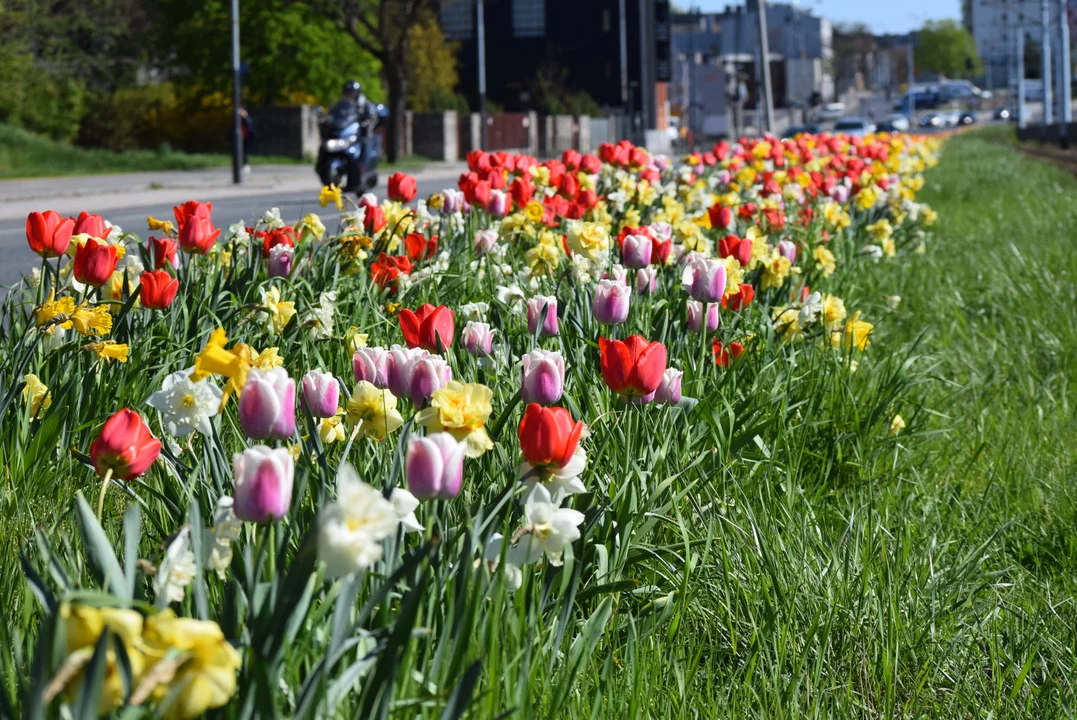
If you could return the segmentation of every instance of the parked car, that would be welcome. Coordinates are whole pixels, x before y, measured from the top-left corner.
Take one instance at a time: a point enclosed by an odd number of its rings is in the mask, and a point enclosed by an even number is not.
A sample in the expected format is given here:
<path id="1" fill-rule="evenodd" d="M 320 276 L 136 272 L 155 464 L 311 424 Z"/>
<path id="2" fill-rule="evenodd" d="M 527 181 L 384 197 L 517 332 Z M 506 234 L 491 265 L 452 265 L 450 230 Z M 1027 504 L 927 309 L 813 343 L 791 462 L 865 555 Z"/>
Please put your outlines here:
<path id="1" fill-rule="evenodd" d="M 897 132 L 907 132 L 909 128 L 909 121 L 906 116 L 898 113 L 887 115 L 884 122 L 888 123 L 894 127 Z"/>
<path id="2" fill-rule="evenodd" d="M 977 120 L 975 113 L 971 111 L 960 113 L 958 120 L 958 124 L 963 125 L 967 125 L 974 124 Z"/>
<path id="3" fill-rule="evenodd" d="M 919 125 L 924 128 L 937 127 L 943 127 L 943 120 L 938 114 L 928 114 L 920 118 Z"/>
<path id="4" fill-rule="evenodd" d="M 961 117 L 961 113 L 955 110 L 942 113 L 940 116 L 945 127 L 957 127 L 960 123 Z"/>
<path id="5" fill-rule="evenodd" d="M 862 117 L 850 117 L 841 119 L 835 122 L 834 129 L 834 133 L 842 133 L 852 136 L 861 137 L 875 131 L 875 126 L 870 121 Z"/>
<path id="6" fill-rule="evenodd" d="M 911 97 L 917 110 L 938 108 L 939 103 L 939 97 L 935 92 L 929 91 L 919 91 L 913 93 Z M 910 97 L 907 93 L 894 104 L 893 109 L 898 112 L 907 115 L 911 109 L 909 103 Z"/>
<path id="7" fill-rule="evenodd" d="M 1009 108 L 1005 106 L 997 108 L 993 115 L 994 119 L 999 120 L 1009 120 L 1014 115 Z"/>
<path id="8" fill-rule="evenodd" d="M 841 102 L 834 102 L 823 105 L 816 113 L 816 120 L 823 121 L 836 120 L 842 117 L 845 113 L 845 104 Z"/>
<path id="9" fill-rule="evenodd" d="M 893 122 L 889 120 L 884 120 L 876 125 L 876 132 L 883 133 L 894 133 L 905 132 L 906 130 L 900 128 Z M 907 122 L 906 124 L 906 128 L 907 130 Z"/>
<path id="10" fill-rule="evenodd" d="M 782 139 L 793 138 L 800 134 L 817 134 L 821 132 L 821 126 L 816 123 L 806 123 L 799 125 L 794 125 L 787 128 L 782 134 Z"/>

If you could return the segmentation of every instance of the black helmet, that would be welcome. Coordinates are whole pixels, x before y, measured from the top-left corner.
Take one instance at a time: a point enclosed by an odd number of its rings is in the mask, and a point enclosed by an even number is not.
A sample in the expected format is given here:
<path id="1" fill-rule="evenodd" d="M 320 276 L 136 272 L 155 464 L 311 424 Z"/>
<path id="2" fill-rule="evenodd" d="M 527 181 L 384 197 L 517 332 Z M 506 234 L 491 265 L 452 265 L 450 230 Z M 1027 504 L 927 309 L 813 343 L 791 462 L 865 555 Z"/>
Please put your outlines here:
<path id="1" fill-rule="evenodd" d="M 361 86 L 359 82 L 353 79 L 345 82 L 343 86 L 343 93 L 346 95 L 353 95 L 358 96 L 361 91 Z"/>

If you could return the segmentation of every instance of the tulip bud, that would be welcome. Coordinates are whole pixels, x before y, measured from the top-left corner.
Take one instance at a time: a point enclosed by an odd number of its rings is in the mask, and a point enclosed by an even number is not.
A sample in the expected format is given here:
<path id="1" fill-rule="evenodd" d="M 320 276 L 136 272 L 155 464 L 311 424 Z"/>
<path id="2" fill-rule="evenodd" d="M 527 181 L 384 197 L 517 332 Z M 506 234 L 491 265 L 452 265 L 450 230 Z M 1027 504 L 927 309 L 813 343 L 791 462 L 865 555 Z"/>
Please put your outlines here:
<path id="1" fill-rule="evenodd" d="M 657 272 L 657 268 L 653 267 L 639 269 L 636 274 L 635 281 L 636 292 L 640 295 L 652 295 L 656 290 Z"/>
<path id="2" fill-rule="evenodd" d="M 726 273 L 725 266 L 719 261 L 702 258 L 695 258 L 687 263 L 682 273 L 682 286 L 696 300 L 710 303 L 719 302 L 724 294 L 726 282 Z"/>
<path id="3" fill-rule="evenodd" d="M 783 240 L 778 243 L 778 250 L 781 256 L 787 258 L 791 264 L 796 264 L 797 252 L 797 246 L 792 242 L 787 240 Z"/>
<path id="4" fill-rule="evenodd" d="M 478 357 L 491 355 L 494 332 L 488 323 L 469 321 L 464 328 L 462 335 L 462 342 L 465 349 L 469 354 Z"/>
<path id="5" fill-rule="evenodd" d="M 232 456 L 235 484 L 233 496 L 234 503 L 233 507 L 236 517 L 241 520 L 259 523 L 278 520 L 285 516 L 290 506 L 294 476 L 294 461 L 287 448 L 272 449 L 263 445 L 256 445 Z"/>
<path id="6" fill-rule="evenodd" d="M 610 280 L 618 283 L 627 284 L 627 271 L 621 264 L 614 264 L 608 271 L 604 271 L 601 276 L 601 279 L 606 280 Z"/>
<path id="7" fill-rule="evenodd" d="M 703 303 L 690 299 L 686 301 L 688 316 L 688 327 L 691 332 L 714 332 L 719 327 L 719 303 Z"/>
<path id="8" fill-rule="evenodd" d="M 848 202 L 850 192 L 849 187 L 843 184 L 837 184 L 830 193 L 830 198 L 840 204 L 844 204 Z"/>
<path id="9" fill-rule="evenodd" d="M 417 498 L 421 500 L 436 498 L 450 499 L 456 496 L 461 488 L 466 444 L 458 441 L 449 432 L 438 432 L 425 437 L 419 437 L 412 435 L 409 439 L 405 469 L 408 489 Z"/>
<path id="10" fill-rule="evenodd" d="M 649 237 L 641 235 L 627 235 L 624 239 L 622 251 L 622 258 L 624 265 L 633 268 L 644 268 L 650 265 L 653 247 L 653 242 Z"/>
<path id="11" fill-rule="evenodd" d="M 521 398 L 524 403 L 536 403 L 542 405 L 552 405 L 561 399 L 563 392 L 565 373 L 564 359 L 559 351 L 546 351 L 535 349 L 529 354 L 522 357 L 523 375 L 521 391 Z"/>
<path id="12" fill-rule="evenodd" d="M 76 280 L 87 285 L 98 287 L 109 281 L 116 268 L 118 260 L 118 254 L 117 247 L 89 237 L 83 244 L 77 247 L 73 264 L 73 275 Z"/>
<path id="13" fill-rule="evenodd" d="M 498 237 L 497 231 L 490 229 L 476 231 L 474 239 L 474 248 L 477 255 L 487 254 L 493 251 L 497 245 Z"/>
<path id="14" fill-rule="evenodd" d="M 365 381 L 369 382 L 379 389 L 384 389 L 388 387 L 388 374 L 389 352 L 383 348 L 376 347 L 374 348 L 358 348 L 353 355 L 353 372 L 356 381 Z"/>
<path id="15" fill-rule="evenodd" d="M 667 368 L 664 373 L 658 388 L 656 389 L 654 399 L 658 404 L 675 405 L 679 404 L 682 398 L 682 391 L 681 387 L 682 383 L 683 371 L 672 368 Z"/>
<path id="16" fill-rule="evenodd" d="M 44 213 L 33 212 L 28 215 L 25 226 L 27 241 L 32 251 L 45 258 L 56 257 L 64 254 L 70 243 L 74 228 L 75 222 L 72 218 L 62 218 L 56 211 L 50 210 Z"/>
<path id="17" fill-rule="evenodd" d="M 101 430 L 97 438 L 90 444 L 90 455 L 98 475 L 104 476 L 108 470 L 112 470 L 114 478 L 130 480 L 146 472 L 160 454 L 161 444 L 152 434 L 140 415 L 133 410 L 123 409 L 111 416 Z"/>
<path id="18" fill-rule="evenodd" d="M 430 354 L 422 348 L 407 348 L 394 344 L 388 354 L 387 360 L 386 383 L 387 387 L 393 395 L 399 398 L 410 397 L 410 371 L 414 360 L 425 358 Z"/>
<path id="19" fill-rule="evenodd" d="M 437 355 L 429 355 L 411 361 L 406 371 L 408 378 L 408 396 L 417 408 L 421 408 L 429 399 L 433 393 L 440 389 L 452 379 L 451 369 L 445 359 Z"/>
<path id="20" fill-rule="evenodd" d="M 534 335 L 538 332 L 542 336 L 555 336 L 559 333 L 557 298 L 553 296 L 534 296 L 527 300 L 527 322 L 529 334 Z M 542 319 L 545 307 L 545 320 Z M 541 331 L 538 329 L 541 321 Z"/>
<path id="21" fill-rule="evenodd" d="M 280 367 L 265 371 L 255 368 L 249 371 L 247 381 L 240 394 L 238 406 L 240 424 L 243 431 L 249 438 L 256 440 L 273 438 L 283 440 L 291 437 L 295 430 L 295 384 L 284 369 Z"/>
<path id="22" fill-rule="evenodd" d="M 463 192 L 454 188 L 450 188 L 442 191 L 443 205 L 442 209 L 447 214 L 452 214 L 461 211 L 464 200 Z"/>
<path id="23" fill-rule="evenodd" d="M 310 371 L 303 376 L 301 383 L 304 402 L 313 417 L 320 418 L 327 418 L 336 415 L 339 405 L 339 384 L 331 373 L 315 371 Z"/>
<path id="24" fill-rule="evenodd" d="M 486 210 L 491 216 L 498 217 L 502 217 L 506 215 L 511 207 L 511 197 L 506 193 L 500 190 L 491 190 L 489 199 L 486 204 Z"/>
<path id="25" fill-rule="evenodd" d="M 600 280 L 596 286 L 593 303 L 593 312 L 596 319 L 600 324 L 609 325 L 615 325 L 623 323 L 628 317 L 630 301 L 630 289 L 625 283 L 608 280 Z"/>
<path id="26" fill-rule="evenodd" d="M 268 273 L 269 277 L 288 277 L 290 274 L 294 257 L 294 248 L 288 245 L 280 244 L 272 247 L 269 252 Z"/>
<path id="27" fill-rule="evenodd" d="M 161 269 L 167 264 L 178 267 L 177 254 L 178 245 L 175 240 L 166 236 L 159 238 L 150 235 L 147 242 L 147 249 L 152 259 L 155 269 Z"/>

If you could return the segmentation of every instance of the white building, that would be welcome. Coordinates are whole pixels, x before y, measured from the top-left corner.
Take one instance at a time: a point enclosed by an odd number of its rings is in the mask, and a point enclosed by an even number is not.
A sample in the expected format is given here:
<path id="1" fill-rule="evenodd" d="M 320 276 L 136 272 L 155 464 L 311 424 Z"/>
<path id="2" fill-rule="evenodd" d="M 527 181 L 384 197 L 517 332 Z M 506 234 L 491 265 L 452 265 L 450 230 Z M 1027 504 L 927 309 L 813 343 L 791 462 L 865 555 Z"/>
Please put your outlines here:
<path id="1" fill-rule="evenodd" d="M 984 66 L 984 87 L 989 88 L 1007 87 L 1015 82 L 1017 34 L 1024 31 L 1025 44 L 1042 45 L 1041 0 L 964 0 L 962 11 L 965 26 L 972 36 Z M 1058 0 L 1049 0 L 1049 40 L 1053 54 L 1057 51 L 1060 16 Z"/>

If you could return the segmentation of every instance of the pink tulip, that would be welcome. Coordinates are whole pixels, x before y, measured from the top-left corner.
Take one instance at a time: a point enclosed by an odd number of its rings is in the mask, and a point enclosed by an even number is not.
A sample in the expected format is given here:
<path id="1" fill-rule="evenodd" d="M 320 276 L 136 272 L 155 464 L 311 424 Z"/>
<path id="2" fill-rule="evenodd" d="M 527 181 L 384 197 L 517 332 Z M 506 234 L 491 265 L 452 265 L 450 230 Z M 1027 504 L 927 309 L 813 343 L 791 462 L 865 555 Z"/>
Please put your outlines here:
<path id="1" fill-rule="evenodd" d="M 615 325 L 623 323 L 627 319 L 629 311 L 631 289 L 624 283 L 606 279 L 599 281 L 595 288 L 593 307 L 594 316 L 600 324 L 609 325 Z"/>
<path id="2" fill-rule="evenodd" d="M 719 302 L 723 296 L 726 284 L 726 272 L 725 267 L 720 261 L 702 258 L 694 258 L 687 263 L 682 273 L 682 287 L 696 300 L 710 303 Z"/>
<path id="3" fill-rule="evenodd" d="M 682 396 L 681 386 L 682 382 L 683 371 L 672 368 L 667 368 L 664 373 L 661 382 L 655 392 L 654 399 L 657 403 L 671 405 L 676 405 L 680 403 Z"/>
<path id="4" fill-rule="evenodd" d="M 409 348 L 394 344 L 388 354 L 387 367 L 387 387 L 393 395 L 399 398 L 410 398 L 410 384 L 411 380 L 410 373 L 414 361 L 428 357 L 430 353 L 422 348 Z"/>
<path id="5" fill-rule="evenodd" d="M 270 249 L 268 265 L 268 273 L 269 277 L 288 277 L 291 272 L 294 255 L 294 248 L 284 244 L 275 246 Z"/>
<path id="6" fill-rule="evenodd" d="M 476 231 L 474 239 L 474 248 L 477 255 L 481 255 L 490 253 L 497 247 L 498 235 L 495 230 L 487 229 Z"/>
<path id="7" fill-rule="evenodd" d="M 640 268 L 636 273 L 635 284 L 637 294 L 642 295 L 649 295 L 654 294 L 656 290 L 658 270 L 656 267 Z"/>
<path id="8" fill-rule="evenodd" d="M 440 389 L 452 379 L 451 369 L 445 359 L 438 355 L 429 355 L 411 361 L 406 371 L 408 378 L 409 397 L 417 408 L 421 408 L 429 399 L 433 393 Z"/>
<path id="9" fill-rule="evenodd" d="M 464 196 L 462 191 L 454 188 L 449 188 L 442 191 L 443 204 L 442 209 L 444 213 L 449 214 L 455 213 L 461 211 L 464 201 Z"/>
<path id="10" fill-rule="evenodd" d="M 620 283 L 627 284 L 627 271 L 621 264 L 614 264 L 608 271 L 604 271 L 601 276 L 601 279 L 610 280 Z"/>
<path id="11" fill-rule="evenodd" d="M 463 475 L 463 467 L 466 445 L 458 441 L 448 432 L 440 432 L 424 437 L 410 436 L 405 467 L 408 489 L 417 498 L 421 500 L 436 498 L 453 498 L 460 492 Z"/>
<path id="12" fill-rule="evenodd" d="M 241 520 L 260 523 L 278 520 L 286 515 L 290 506 L 294 476 L 294 462 L 287 448 L 272 449 L 263 445 L 256 445 L 233 456 L 233 468 L 235 477 L 234 498 L 234 510 L 236 517 Z"/>
<path id="13" fill-rule="evenodd" d="M 688 317 L 688 329 L 692 332 L 702 332 L 713 333 L 719 326 L 719 303 L 703 303 L 690 299 L 686 301 Z"/>
<path id="14" fill-rule="evenodd" d="M 562 398 L 565 374 L 564 360 L 560 352 L 536 349 L 522 358 L 523 370 L 521 393 L 521 399 L 524 404 L 537 403 L 541 405 L 552 405 Z"/>
<path id="15" fill-rule="evenodd" d="M 644 268 L 650 265 L 653 245 L 652 241 L 649 237 L 640 235 L 625 235 L 622 251 L 622 260 L 625 265 L 631 268 Z"/>
<path id="16" fill-rule="evenodd" d="M 489 199 L 486 204 L 486 210 L 489 215 L 496 217 L 504 217 L 509 211 L 511 207 L 511 197 L 506 193 L 500 190 L 491 190 Z"/>
<path id="17" fill-rule="evenodd" d="M 539 331 L 539 322 L 543 323 L 539 335 L 544 336 L 555 336 L 559 333 L 557 298 L 553 296 L 533 296 L 527 302 L 527 322 L 529 334 L 534 335 Z M 544 308 L 548 308 L 546 312 L 545 321 L 542 320 Z"/>
<path id="18" fill-rule="evenodd" d="M 489 324 L 475 321 L 468 321 L 462 333 L 462 345 L 468 353 L 477 357 L 487 356 L 491 354 L 494 333 Z"/>
<path id="19" fill-rule="evenodd" d="M 326 418 L 334 416 L 338 412 L 339 402 L 339 384 L 331 373 L 315 371 L 310 371 L 303 376 L 301 383 L 305 405 L 315 418 Z"/>
<path id="20" fill-rule="evenodd" d="M 781 256 L 787 258 L 791 264 L 796 264 L 797 252 L 797 248 L 795 244 L 788 240 L 783 240 L 778 243 L 778 250 Z"/>
<path id="21" fill-rule="evenodd" d="M 256 368 L 249 371 L 248 377 L 239 397 L 238 408 L 240 424 L 245 434 L 251 439 L 260 440 L 271 438 L 284 440 L 293 436 L 295 429 L 295 383 L 283 368 L 275 368 L 265 371 Z"/>
<path id="22" fill-rule="evenodd" d="M 380 389 L 388 388 L 388 381 L 389 351 L 379 347 L 374 348 L 358 348 L 353 355 L 353 373 L 356 381 L 368 381 Z"/>

